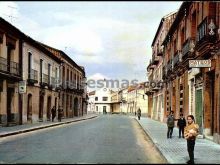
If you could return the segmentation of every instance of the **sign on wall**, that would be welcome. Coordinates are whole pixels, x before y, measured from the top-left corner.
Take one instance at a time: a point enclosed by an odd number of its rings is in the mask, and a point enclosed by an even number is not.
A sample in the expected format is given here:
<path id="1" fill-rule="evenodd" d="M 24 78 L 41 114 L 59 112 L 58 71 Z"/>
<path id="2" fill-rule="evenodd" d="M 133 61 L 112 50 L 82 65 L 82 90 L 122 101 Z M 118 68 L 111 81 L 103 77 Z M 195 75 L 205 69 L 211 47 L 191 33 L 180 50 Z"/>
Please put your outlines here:
<path id="1" fill-rule="evenodd" d="M 19 81 L 19 93 L 21 94 L 26 93 L 26 81 Z"/>
<path id="2" fill-rule="evenodd" d="M 211 67 L 211 60 L 189 60 L 189 67 L 192 68 L 196 68 L 207 67 Z"/>

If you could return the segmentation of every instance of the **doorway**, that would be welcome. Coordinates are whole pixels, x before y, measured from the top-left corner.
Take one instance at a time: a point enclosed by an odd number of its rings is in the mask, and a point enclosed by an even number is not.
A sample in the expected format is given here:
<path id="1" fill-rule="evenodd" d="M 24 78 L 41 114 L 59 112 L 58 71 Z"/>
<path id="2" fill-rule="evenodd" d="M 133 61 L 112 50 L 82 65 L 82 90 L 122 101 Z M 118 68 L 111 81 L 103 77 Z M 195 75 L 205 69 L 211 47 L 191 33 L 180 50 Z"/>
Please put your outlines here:
<path id="1" fill-rule="evenodd" d="M 14 90 L 14 88 L 8 88 L 7 91 L 7 123 L 9 123 L 13 121 L 12 110 L 12 105 Z"/>
<path id="2" fill-rule="evenodd" d="M 78 98 L 75 98 L 74 101 L 74 116 L 78 116 Z"/>
<path id="3" fill-rule="evenodd" d="M 47 99 L 47 120 L 50 121 L 51 113 L 51 97 L 50 95 Z"/>
<path id="4" fill-rule="evenodd" d="M 199 134 L 203 134 L 203 104 L 202 93 L 202 89 L 197 89 L 196 92 L 196 97 L 195 102 L 196 100 L 195 115 L 196 122 L 199 126 Z"/>
<path id="5" fill-rule="evenodd" d="M 32 123 L 32 95 L 30 94 L 28 94 L 27 107 L 27 121 L 28 123 Z"/>
<path id="6" fill-rule="evenodd" d="M 43 112 L 44 100 L 44 96 L 40 96 L 40 98 L 39 102 L 40 100 L 39 105 L 39 120 L 42 121 L 43 121 Z"/>

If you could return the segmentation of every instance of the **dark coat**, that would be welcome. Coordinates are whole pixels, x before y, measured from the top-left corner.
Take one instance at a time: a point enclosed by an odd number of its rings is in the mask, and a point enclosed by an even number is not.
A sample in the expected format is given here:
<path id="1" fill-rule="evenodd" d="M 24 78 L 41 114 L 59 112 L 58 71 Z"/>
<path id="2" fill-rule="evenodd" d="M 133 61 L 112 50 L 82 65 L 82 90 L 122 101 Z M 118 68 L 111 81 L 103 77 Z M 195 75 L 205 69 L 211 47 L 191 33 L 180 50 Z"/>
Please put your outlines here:
<path id="1" fill-rule="evenodd" d="M 138 109 L 137 114 L 139 116 L 141 116 L 141 111 L 142 110 Z"/>
<path id="2" fill-rule="evenodd" d="M 175 120 L 173 115 L 169 115 L 167 119 L 167 126 L 170 127 L 174 127 L 174 120 Z"/>
<path id="3" fill-rule="evenodd" d="M 179 120 L 178 118 L 177 126 L 181 127 L 185 127 L 186 126 L 186 122 L 185 118 L 180 118 Z"/>
<path id="4" fill-rule="evenodd" d="M 54 108 L 53 107 L 51 111 L 52 115 L 52 116 L 56 116 L 56 109 Z"/>

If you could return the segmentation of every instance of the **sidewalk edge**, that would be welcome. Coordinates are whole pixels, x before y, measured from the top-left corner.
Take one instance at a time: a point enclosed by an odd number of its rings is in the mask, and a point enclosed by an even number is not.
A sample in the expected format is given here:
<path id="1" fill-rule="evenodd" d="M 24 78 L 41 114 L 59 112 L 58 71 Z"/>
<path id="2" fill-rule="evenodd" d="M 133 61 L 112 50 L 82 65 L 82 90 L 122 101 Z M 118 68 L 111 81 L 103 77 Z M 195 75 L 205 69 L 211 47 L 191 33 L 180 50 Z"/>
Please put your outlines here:
<path id="1" fill-rule="evenodd" d="M 135 119 L 138 124 L 139 124 L 141 128 L 144 132 L 146 135 L 147 136 L 148 136 L 150 140 L 151 140 L 154 145 L 156 149 L 164 158 L 167 162 L 167 164 L 172 164 L 173 163 L 172 160 L 171 160 L 165 156 L 165 154 L 161 151 L 159 146 L 157 144 L 152 137 L 151 137 L 149 132 L 143 128 L 143 127 L 138 121 L 136 118 L 132 118 Z"/>
<path id="2" fill-rule="evenodd" d="M 42 126 L 34 128 L 25 129 L 17 131 L 7 133 L 3 134 L 0 135 L 0 138 L 9 136 L 14 135 L 20 134 L 28 132 L 30 132 L 38 130 L 47 128 L 54 127 L 61 125 L 68 124 L 79 121 L 91 119 L 98 117 L 99 116 L 94 116 L 86 118 L 85 118 L 73 120 L 71 121 L 64 122 L 53 124 L 48 125 L 44 126 Z"/>

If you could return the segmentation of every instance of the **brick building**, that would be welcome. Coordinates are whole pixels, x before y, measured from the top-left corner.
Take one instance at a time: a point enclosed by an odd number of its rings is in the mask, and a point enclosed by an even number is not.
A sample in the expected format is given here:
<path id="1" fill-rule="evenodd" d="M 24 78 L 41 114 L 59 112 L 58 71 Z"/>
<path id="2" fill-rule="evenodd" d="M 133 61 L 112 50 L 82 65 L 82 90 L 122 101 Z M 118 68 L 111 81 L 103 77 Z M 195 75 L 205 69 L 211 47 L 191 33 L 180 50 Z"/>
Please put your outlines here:
<path id="1" fill-rule="evenodd" d="M 166 86 L 164 90 L 164 106 L 167 112 L 173 110 L 177 119 L 182 112 L 184 115 L 193 114 L 200 127 L 200 133 L 206 137 L 211 137 L 215 142 L 220 143 L 220 76 L 219 78 L 220 68 L 219 44 L 220 32 L 219 28 L 220 20 L 220 3 L 216 2 L 206 1 L 204 2 L 183 2 L 178 11 L 176 17 L 167 34 L 162 44 L 165 49 L 163 56 L 164 59 L 163 64 L 164 67 L 163 72 L 163 78 L 166 83 Z M 211 67 L 201 68 L 193 68 L 189 67 L 189 60 L 211 60 Z"/>
<path id="2" fill-rule="evenodd" d="M 163 52 L 164 50 L 162 46 L 162 43 L 167 33 L 175 18 L 176 14 L 176 12 L 172 12 L 162 18 L 160 23 L 153 41 L 151 46 L 152 48 L 152 59 L 149 64 L 147 68 L 148 74 L 148 81 L 151 82 L 157 82 L 157 84 L 158 84 L 164 80 L 162 80 L 163 56 Z M 147 88 L 146 88 L 145 92 L 148 96 L 148 117 L 150 117 L 156 120 L 163 121 L 164 121 L 164 101 L 163 88 L 160 87 L 156 85 L 155 87 L 150 86 L 151 85 L 149 82 L 149 87 Z"/>
<path id="3" fill-rule="evenodd" d="M 183 113 L 185 117 L 189 114 L 193 114 L 200 127 L 200 134 L 205 137 L 213 139 L 215 142 L 220 143 L 220 63 L 220 51 L 219 47 L 220 31 L 219 27 L 220 21 L 220 2 L 207 2 L 183 2 L 178 11 L 173 22 L 160 46 L 164 48 L 162 57 L 163 61 L 162 77 L 165 84 L 163 89 L 164 101 L 164 118 L 173 109 L 176 118 L 178 118 L 180 113 Z M 191 60 L 202 60 L 211 61 L 211 67 L 190 67 L 189 62 Z M 154 74 L 149 74 L 148 79 L 155 80 L 154 71 L 159 65 L 153 66 L 152 60 L 147 69 Z M 152 89 L 147 89 L 145 92 L 153 97 L 155 93 Z M 149 105 L 153 105 L 154 102 L 149 100 Z M 158 31 L 156 35 L 158 37 Z M 152 45 L 154 50 L 154 45 Z"/>

